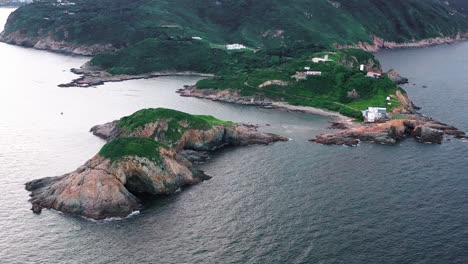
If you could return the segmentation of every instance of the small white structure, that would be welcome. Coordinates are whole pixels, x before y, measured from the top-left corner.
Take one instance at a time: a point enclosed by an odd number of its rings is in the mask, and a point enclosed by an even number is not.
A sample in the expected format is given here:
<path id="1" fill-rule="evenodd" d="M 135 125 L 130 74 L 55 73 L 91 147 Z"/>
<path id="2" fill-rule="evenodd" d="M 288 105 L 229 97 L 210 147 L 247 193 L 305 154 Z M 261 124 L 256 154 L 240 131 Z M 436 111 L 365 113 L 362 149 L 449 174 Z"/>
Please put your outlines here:
<path id="1" fill-rule="evenodd" d="M 309 76 L 321 76 L 322 74 L 322 72 L 320 71 L 306 71 L 305 74 Z"/>
<path id="2" fill-rule="evenodd" d="M 304 67 L 305 70 L 308 71 L 312 68 L 309 67 Z"/>
<path id="3" fill-rule="evenodd" d="M 376 107 L 370 107 L 366 110 L 362 111 L 365 121 L 370 122 L 376 122 L 383 119 L 387 118 L 387 110 L 386 108 Z"/>
<path id="4" fill-rule="evenodd" d="M 372 78 L 376 78 L 374 79 L 380 78 L 382 74 L 377 72 L 368 72 L 366 76 Z"/>
<path id="5" fill-rule="evenodd" d="M 365 66 L 366 65 L 362 64 L 360 66 L 360 71 L 365 71 Z"/>
<path id="6" fill-rule="evenodd" d="M 202 38 L 200 37 L 195 36 L 191 38 L 194 40 L 202 40 Z"/>
<path id="7" fill-rule="evenodd" d="M 230 44 L 226 45 L 226 49 L 231 50 L 235 50 L 246 49 L 247 47 L 241 44 L 240 44 L 234 43 L 236 44 Z"/>
<path id="8" fill-rule="evenodd" d="M 329 55 L 325 55 L 325 57 L 324 58 L 316 57 L 312 59 L 312 62 L 316 63 L 327 62 L 331 61 L 333 60 L 329 59 Z"/>

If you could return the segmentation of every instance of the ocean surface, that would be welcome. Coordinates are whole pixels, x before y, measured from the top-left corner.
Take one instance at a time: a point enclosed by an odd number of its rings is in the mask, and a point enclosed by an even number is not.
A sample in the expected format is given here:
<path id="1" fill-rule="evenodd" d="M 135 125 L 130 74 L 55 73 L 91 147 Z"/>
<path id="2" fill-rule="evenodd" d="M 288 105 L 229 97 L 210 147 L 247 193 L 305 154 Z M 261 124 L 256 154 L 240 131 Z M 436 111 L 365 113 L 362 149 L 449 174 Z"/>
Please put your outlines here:
<path id="1" fill-rule="evenodd" d="M 468 263 L 468 143 L 458 140 L 447 141 L 442 145 L 427 145 L 408 140 L 395 147 L 361 143 L 360 147 L 324 146 L 308 142 L 314 135 L 327 131 L 329 119 L 318 116 L 261 109 L 180 97 L 174 92 L 184 85 L 196 83 L 197 78 L 162 78 L 114 83 L 87 89 L 56 87 L 76 77 L 69 69 L 83 64 L 88 58 L 66 56 L 8 45 L 0 43 L 0 263 L 282 263 Z M 289 137 L 292 141 L 270 145 L 226 149 L 215 154 L 214 158 L 199 167 L 214 177 L 208 181 L 152 202 L 139 214 L 123 220 L 93 221 L 46 210 L 39 216 L 31 212 L 24 183 L 37 178 L 60 175 L 74 170 L 99 151 L 104 142 L 87 132 L 92 126 L 117 119 L 147 107 L 168 107 L 196 114 L 210 114 L 223 119 L 265 125 L 262 129 Z M 378 54 L 385 68 L 396 68 L 414 83 L 404 87 L 424 113 L 468 131 L 468 42 L 452 45 L 421 49 L 401 50 Z M 0 9 L 0 25 L 4 23 L 11 9 Z"/>

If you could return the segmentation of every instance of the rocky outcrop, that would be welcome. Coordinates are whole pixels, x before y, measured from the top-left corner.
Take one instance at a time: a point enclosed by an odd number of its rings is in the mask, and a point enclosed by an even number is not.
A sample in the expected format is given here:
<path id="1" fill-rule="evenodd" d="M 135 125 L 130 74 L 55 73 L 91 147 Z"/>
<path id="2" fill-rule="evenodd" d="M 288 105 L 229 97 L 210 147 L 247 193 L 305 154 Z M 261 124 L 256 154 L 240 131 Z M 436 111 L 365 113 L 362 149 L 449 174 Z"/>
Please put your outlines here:
<path id="1" fill-rule="evenodd" d="M 445 44 L 450 44 L 455 42 L 462 41 L 468 39 L 468 33 L 460 33 L 453 37 L 441 37 L 431 38 L 420 40 L 415 40 L 410 42 L 406 42 L 400 43 L 391 41 L 387 41 L 377 36 L 373 35 L 373 43 L 361 42 L 356 45 L 341 45 L 337 44 L 336 47 L 341 49 L 344 48 L 346 49 L 351 48 L 361 49 L 370 52 L 376 52 L 387 49 L 408 48 L 417 48 L 426 47 Z"/>
<path id="2" fill-rule="evenodd" d="M 409 78 L 402 77 L 399 72 L 393 69 L 390 69 L 386 74 L 386 76 L 396 84 L 398 85 L 407 84 L 409 80 L 407 79 Z"/>
<path id="3" fill-rule="evenodd" d="M 45 178 L 28 182 L 26 188 L 31 194 L 32 211 L 40 214 L 41 208 L 54 209 L 65 213 L 77 215 L 95 219 L 102 219 L 110 217 L 125 217 L 133 212 L 142 208 L 145 196 L 149 195 L 153 196 L 173 193 L 183 186 L 199 183 L 210 178 L 202 172 L 194 169 L 187 163 L 179 162 L 174 151 L 160 149 L 161 161 L 156 162 L 144 157 L 126 156 L 117 161 L 97 155 L 75 171 L 59 177 Z"/>
<path id="4" fill-rule="evenodd" d="M 92 56 L 98 53 L 102 52 L 106 52 L 118 50 L 112 45 L 110 44 L 98 44 L 88 45 L 80 44 L 64 41 L 58 41 L 50 37 L 33 37 L 26 34 L 21 34 L 21 32 L 15 32 L 13 33 L 0 35 L 0 41 L 10 44 L 42 50 L 46 50 L 61 53 L 73 55 Z"/>
<path id="5" fill-rule="evenodd" d="M 148 123 L 132 132 L 126 132 L 119 127 L 120 120 L 101 125 L 97 125 L 90 130 L 93 134 L 105 140 L 110 141 L 120 137 L 140 137 L 152 139 L 167 143 L 173 147 L 178 151 L 188 150 L 197 151 L 213 151 L 226 146 L 267 145 L 279 141 L 288 141 L 287 138 L 273 134 L 258 131 L 256 126 L 244 124 L 222 125 L 216 125 L 207 130 L 191 129 L 186 130 L 176 142 L 166 142 L 164 133 L 167 128 L 168 120 L 159 120 Z"/>
<path id="6" fill-rule="evenodd" d="M 99 86 L 104 84 L 108 82 L 119 82 L 128 80 L 145 79 L 155 78 L 159 77 L 168 76 L 186 76 L 209 77 L 213 77 L 213 74 L 208 74 L 189 71 L 183 71 L 179 72 L 171 71 L 153 72 L 141 74 L 133 75 L 122 74 L 118 75 L 113 75 L 99 68 L 100 67 L 92 66 L 89 62 L 78 69 L 77 68 L 71 69 L 71 72 L 81 76 L 73 80 L 69 83 L 57 85 L 60 87 L 66 88 L 69 87 L 78 87 L 85 88 Z"/>
<path id="7" fill-rule="evenodd" d="M 290 83 L 280 80 L 269 80 L 271 81 L 267 81 L 263 83 L 258 86 L 260 88 L 266 88 L 266 87 L 274 85 L 279 86 L 288 86 L 289 84 Z"/>
<path id="8" fill-rule="evenodd" d="M 209 152 L 228 146 L 242 146 L 256 144 L 268 144 L 278 141 L 285 141 L 289 139 L 276 135 L 257 131 L 257 127 L 218 120 L 210 116 L 196 116 L 173 110 L 160 108 L 140 110 L 132 115 L 113 122 L 93 127 L 91 131 L 95 135 L 108 141 L 98 154 L 75 171 L 62 176 L 39 179 L 26 183 L 26 189 L 31 192 L 32 211 L 39 214 L 43 208 L 53 209 L 66 213 L 97 219 L 112 217 L 124 217 L 143 207 L 145 198 L 174 193 L 183 186 L 195 184 L 211 178 L 204 173 L 194 168 L 192 162 L 202 162 L 209 158 Z"/>
<path id="9" fill-rule="evenodd" d="M 415 103 L 413 103 L 409 98 L 407 94 L 400 90 L 397 90 L 395 94 L 395 95 L 390 96 L 400 102 L 400 106 L 397 107 L 393 109 L 393 113 L 396 114 L 417 114 L 417 110 L 421 109 L 413 104 Z"/>
<path id="10" fill-rule="evenodd" d="M 240 95 L 240 91 L 233 89 L 225 89 L 221 90 L 215 89 L 199 89 L 195 86 L 186 86 L 186 87 L 177 91 L 181 96 L 186 97 L 192 97 L 204 99 L 208 99 L 214 101 L 220 101 L 244 105 L 268 106 L 272 105 L 273 101 L 261 95 L 248 96 L 244 96 Z"/>
<path id="11" fill-rule="evenodd" d="M 426 143 L 441 144 L 445 135 L 449 136 L 453 136 L 457 138 L 466 138 L 465 133 L 452 126 L 441 123 L 420 115 L 407 115 L 406 119 L 396 120 L 391 120 L 383 123 L 365 124 L 342 131 L 320 135 L 309 141 L 327 145 L 338 145 L 355 146 L 362 142 L 373 142 L 386 145 L 393 145 L 408 137 L 413 137 L 419 142 Z"/>

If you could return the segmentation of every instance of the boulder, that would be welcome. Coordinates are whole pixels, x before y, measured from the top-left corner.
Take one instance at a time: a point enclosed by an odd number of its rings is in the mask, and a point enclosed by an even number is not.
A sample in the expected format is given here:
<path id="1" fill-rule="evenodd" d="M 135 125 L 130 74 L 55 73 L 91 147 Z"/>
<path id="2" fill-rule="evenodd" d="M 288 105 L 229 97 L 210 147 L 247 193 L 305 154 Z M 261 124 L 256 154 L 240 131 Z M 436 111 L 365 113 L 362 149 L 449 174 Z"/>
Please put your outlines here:
<path id="1" fill-rule="evenodd" d="M 386 73 L 387 77 L 391 80 L 396 84 L 398 85 L 407 84 L 409 80 L 407 79 L 409 78 L 402 77 L 399 72 L 393 69 L 391 69 Z"/>

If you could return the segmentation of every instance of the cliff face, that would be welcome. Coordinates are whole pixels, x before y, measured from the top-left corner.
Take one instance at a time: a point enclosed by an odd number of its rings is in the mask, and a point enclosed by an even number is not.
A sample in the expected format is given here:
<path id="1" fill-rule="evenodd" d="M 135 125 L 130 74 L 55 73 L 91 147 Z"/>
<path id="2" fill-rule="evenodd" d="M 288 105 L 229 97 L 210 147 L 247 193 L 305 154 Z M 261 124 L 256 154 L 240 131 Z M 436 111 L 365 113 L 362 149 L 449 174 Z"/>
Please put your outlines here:
<path id="1" fill-rule="evenodd" d="M 197 161 L 206 157 L 205 151 L 212 151 L 227 146 L 243 146 L 253 144 L 267 144 L 278 141 L 285 141 L 289 139 L 276 135 L 257 131 L 256 127 L 236 124 L 219 120 L 209 116 L 195 116 L 168 109 L 144 109 L 132 115 L 110 123 L 93 127 L 91 131 L 96 135 L 109 141 L 97 155 L 73 172 L 57 177 L 39 179 L 26 183 L 26 189 L 31 192 L 32 211 L 39 214 L 42 208 L 53 209 L 67 213 L 95 219 L 102 219 L 110 217 L 124 217 L 143 207 L 142 197 L 170 194 L 185 186 L 199 183 L 210 178 L 201 171 L 197 170 L 185 156 Z"/>
<path id="2" fill-rule="evenodd" d="M 168 143 L 177 150 L 212 151 L 216 150 L 225 146 L 242 146 L 258 144 L 269 144 L 278 141 L 287 141 L 287 138 L 272 134 L 260 132 L 253 126 L 242 124 L 237 124 L 228 126 L 218 125 L 206 130 L 189 129 L 184 132 L 177 141 L 170 141 L 165 134 L 166 134 L 168 127 L 169 120 L 159 120 L 155 122 L 148 123 L 132 132 L 125 132 L 119 126 L 119 121 L 115 121 L 101 125 L 95 126 L 90 130 L 93 134 L 108 141 L 121 137 L 140 137 Z"/>
<path id="3" fill-rule="evenodd" d="M 75 171 L 59 177 L 34 180 L 26 184 L 26 189 L 31 192 L 31 201 L 34 212 L 40 212 L 41 208 L 53 209 L 67 213 L 95 219 L 101 219 L 109 217 L 124 217 L 141 208 L 142 202 L 139 197 L 146 195 L 153 195 L 170 194 L 184 186 L 198 183 L 209 178 L 203 172 L 193 169 L 189 163 L 183 164 L 176 160 L 176 152 L 159 149 L 161 156 L 161 162 L 155 162 L 145 157 L 131 156 L 122 157 L 118 162 L 114 162 L 110 159 L 97 155 Z"/>

